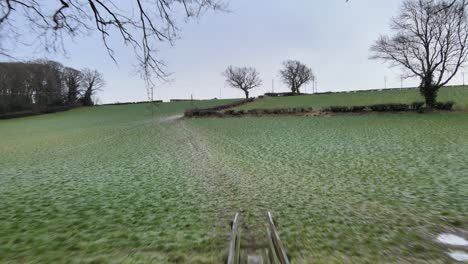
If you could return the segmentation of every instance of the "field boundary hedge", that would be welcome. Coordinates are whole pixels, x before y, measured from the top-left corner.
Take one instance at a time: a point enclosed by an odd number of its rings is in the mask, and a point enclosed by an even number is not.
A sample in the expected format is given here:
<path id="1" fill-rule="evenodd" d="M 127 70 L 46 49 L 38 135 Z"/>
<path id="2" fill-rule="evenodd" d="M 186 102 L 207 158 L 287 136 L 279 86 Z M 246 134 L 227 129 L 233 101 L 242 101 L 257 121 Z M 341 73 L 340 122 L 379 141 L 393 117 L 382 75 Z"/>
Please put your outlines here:
<path id="1" fill-rule="evenodd" d="M 97 107 L 102 106 L 113 106 L 128 105 L 141 104 L 158 103 L 163 103 L 163 100 L 155 100 L 153 101 L 147 101 L 129 102 L 121 102 L 111 103 L 95 105 L 93 105 Z"/>
<path id="2" fill-rule="evenodd" d="M 278 115 L 298 115 L 332 113 L 361 113 L 384 112 L 417 112 L 422 113 L 427 111 L 423 102 L 414 102 L 410 104 L 398 104 L 394 103 L 386 104 L 378 104 L 363 106 L 332 106 L 316 110 L 310 107 L 283 108 L 275 109 L 262 109 L 240 110 L 225 110 L 247 103 L 251 102 L 254 100 L 242 101 L 207 109 L 197 109 L 187 110 L 185 113 L 185 117 L 230 117 L 253 116 Z M 453 102 L 440 102 L 435 105 L 434 110 L 445 111 L 452 111 L 455 103 Z"/>
<path id="3" fill-rule="evenodd" d="M 215 107 L 207 108 L 199 108 L 186 110 L 184 114 L 185 117 L 199 117 L 218 116 L 222 116 L 225 114 L 221 111 L 231 108 L 237 107 L 255 101 L 255 98 L 251 98 L 247 99 L 234 102 L 228 104 L 220 105 Z"/>
<path id="4" fill-rule="evenodd" d="M 310 94 L 302 93 L 287 92 L 284 92 L 280 93 L 265 93 L 264 96 L 267 97 L 286 97 L 297 96 L 308 95 Z"/>
<path id="5" fill-rule="evenodd" d="M 33 116 L 52 113 L 68 111 L 69 110 L 80 107 L 80 106 L 73 105 L 69 106 L 62 106 L 48 107 L 47 109 L 39 110 L 29 110 L 17 112 L 8 113 L 0 115 L 0 119 L 9 119 Z"/>

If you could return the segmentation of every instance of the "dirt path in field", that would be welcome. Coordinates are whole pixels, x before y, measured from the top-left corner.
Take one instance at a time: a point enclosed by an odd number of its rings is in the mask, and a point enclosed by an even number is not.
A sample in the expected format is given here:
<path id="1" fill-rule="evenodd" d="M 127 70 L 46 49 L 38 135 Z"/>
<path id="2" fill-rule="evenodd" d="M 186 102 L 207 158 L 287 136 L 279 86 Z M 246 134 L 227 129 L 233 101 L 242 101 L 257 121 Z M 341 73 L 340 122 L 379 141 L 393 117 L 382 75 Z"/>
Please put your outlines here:
<path id="1" fill-rule="evenodd" d="M 264 248 L 266 244 L 264 240 L 264 227 L 263 222 L 259 226 L 259 221 L 252 221 L 265 213 L 265 221 L 266 219 L 266 211 L 264 212 L 259 208 L 252 208 L 252 199 L 251 194 L 253 189 L 258 190 L 259 187 L 250 182 L 248 175 L 244 175 L 239 167 L 234 168 L 223 159 L 223 151 L 212 144 L 211 145 L 209 136 L 187 122 L 177 116 L 173 116 L 160 120 L 164 125 L 170 127 L 170 137 L 174 140 L 182 147 L 187 148 L 187 157 L 183 157 L 185 165 L 189 167 L 193 176 L 197 178 L 205 191 L 204 195 L 209 196 L 210 206 L 216 218 L 211 220 L 216 224 L 218 229 L 225 233 L 221 234 L 226 237 L 226 250 L 228 246 L 228 240 L 230 229 L 230 224 L 236 212 L 240 212 L 240 218 L 242 231 L 242 247 L 245 252 L 253 253 L 260 248 Z M 251 186 L 246 189 L 245 186 Z"/>
<path id="2" fill-rule="evenodd" d="M 174 115 L 165 117 L 159 119 L 159 123 L 167 123 L 179 121 L 185 116 L 182 114 L 176 114 L 178 115 Z"/>

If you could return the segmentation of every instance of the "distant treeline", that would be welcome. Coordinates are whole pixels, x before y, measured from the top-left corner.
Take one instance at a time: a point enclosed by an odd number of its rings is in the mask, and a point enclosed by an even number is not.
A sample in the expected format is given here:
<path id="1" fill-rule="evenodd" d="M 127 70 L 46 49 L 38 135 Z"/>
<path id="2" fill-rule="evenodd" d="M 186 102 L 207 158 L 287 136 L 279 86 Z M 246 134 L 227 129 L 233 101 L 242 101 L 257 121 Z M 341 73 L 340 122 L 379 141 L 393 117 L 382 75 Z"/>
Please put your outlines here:
<path id="1" fill-rule="evenodd" d="M 406 87 L 402 88 L 390 88 L 374 89 L 362 90 L 340 91 L 327 91 L 323 92 L 307 93 L 300 93 L 300 94 L 289 92 L 270 93 L 266 93 L 262 96 L 259 96 L 260 98 L 265 97 L 287 97 L 291 96 L 312 95 L 337 94 L 358 93 L 378 92 L 387 91 L 409 90 L 415 90 L 420 89 L 417 87 Z M 449 86 L 444 86 L 444 88 L 455 88 L 460 87 L 467 88 L 468 90 L 468 86 L 458 85 L 451 85 Z"/>
<path id="2" fill-rule="evenodd" d="M 16 62 L 0 63 L 0 115 L 15 116 L 10 113 L 20 113 L 19 117 L 30 114 L 51 112 L 65 110 L 77 106 L 86 105 L 84 106 L 94 105 L 93 96 L 95 92 L 103 87 L 104 82 L 101 74 L 95 70 L 86 69 L 78 70 L 65 66 L 58 62 L 47 60 L 39 60 L 30 62 Z"/>
<path id="3" fill-rule="evenodd" d="M 158 103 L 163 103 L 163 100 L 154 100 L 152 101 L 147 101 L 129 102 L 119 102 L 113 103 L 101 104 L 98 106 L 113 106 L 124 105 L 141 104 Z"/>

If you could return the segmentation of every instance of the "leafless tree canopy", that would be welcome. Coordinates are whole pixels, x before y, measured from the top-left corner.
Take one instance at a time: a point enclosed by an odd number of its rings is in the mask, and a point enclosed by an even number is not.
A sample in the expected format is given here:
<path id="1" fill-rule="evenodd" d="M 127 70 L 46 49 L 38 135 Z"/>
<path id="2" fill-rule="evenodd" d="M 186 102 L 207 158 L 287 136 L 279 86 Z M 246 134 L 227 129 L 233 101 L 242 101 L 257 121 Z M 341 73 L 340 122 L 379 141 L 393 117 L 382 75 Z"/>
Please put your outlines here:
<path id="1" fill-rule="evenodd" d="M 247 99 L 249 98 L 249 91 L 254 88 L 258 87 L 262 84 L 262 80 L 260 79 L 258 71 L 254 68 L 250 67 L 237 67 L 229 66 L 223 74 L 226 77 L 226 81 L 229 86 L 242 90 L 244 92 Z"/>
<path id="2" fill-rule="evenodd" d="M 209 9 L 223 9 L 223 3 L 219 0 L 136 0 L 122 1 L 100 0 L 49 0 L 45 1 L 31 0 L 0 0 L 0 43 L 7 39 L 17 38 L 18 42 L 28 43 L 21 28 L 25 27 L 33 31 L 37 38 L 42 40 L 44 47 L 48 50 L 64 49 L 62 40 L 64 36 L 74 37 L 93 30 L 99 32 L 103 42 L 110 56 L 115 60 L 114 51 L 108 40 L 112 34 L 118 34 L 125 44 L 133 48 L 140 64 L 142 72 L 145 76 L 155 75 L 163 79 L 166 75 L 163 62 L 156 57 L 156 45 L 161 42 L 168 42 L 172 44 L 178 34 L 178 28 L 176 22 L 176 16 L 182 13 L 186 19 L 198 16 Z M 10 56 L 10 54 L 0 46 L 0 55 Z M 26 25 L 19 23 L 22 19 L 26 21 Z"/>
<path id="3" fill-rule="evenodd" d="M 94 104 L 92 97 L 97 91 L 99 91 L 104 87 L 105 83 L 104 79 L 101 73 L 96 70 L 87 69 L 83 69 L 81 75 L 81 80 L 84 91 L 83 100 L 83 105 L 88 106 L 90 106 Z"/>
<path id="4" fill-rule="evenodd" d="M 70 68 L 69 69 L 68 67 L 64 69 L 63 74 L 63 78 L 67 92 L 66 100 L 66 104 L 72 105 L 76 103 L 78 99 L 79 93 L 80 95 L 80 90 L 82 83 L 82 73 L 76 69 Z"/>
<path id="5" fill-rule="evenodd" d="M 283 68 L 280 72 L 283 82 L 288 85 L 293 93 L 300 94 L 300 88 L 304 85 L 315 79 L 314 75 L 312 70 L 304 64 L 299 61 L 293 60 L 290 60 L 283 62 Z"/>
<path id="6" fill-rule="evenodd" d="M 467 14 L 466 10 L 467 4 L 466 0 L 406 0 L 403 4 L 399 16 L 393 19 L 391 26 L 394 33 L 393 37 L 383 36 L 371 47 L 372 59 L 379 59 L 390 62 L 394 65 L 403 66 L 408 72 L 408 77 L 417 77 L 421 79 L 421 93 L 426 97 L 426 102 L 430 107 L 435 104 L 438 90 L 452 79 L 467 60 L 468 52 L 467 46 L 468 34 Z"/>
<path id="7" fill-rule="evenodd" d="M 45 60 L 37 60 L 32 62 L 22 63 L 17 62 L 9 63 L 0 63 L 0 115 L 13 112 L 28 111 L 38 112 L 56 107 L 64 106 L 89 105 L 93 104 L 92 97 L 96 92 L 103 87 L 104 83 L 102 76 L 99 72 L 93 70 L 85 69 L 81 71 L 65 66 L 57 62 Z"/>

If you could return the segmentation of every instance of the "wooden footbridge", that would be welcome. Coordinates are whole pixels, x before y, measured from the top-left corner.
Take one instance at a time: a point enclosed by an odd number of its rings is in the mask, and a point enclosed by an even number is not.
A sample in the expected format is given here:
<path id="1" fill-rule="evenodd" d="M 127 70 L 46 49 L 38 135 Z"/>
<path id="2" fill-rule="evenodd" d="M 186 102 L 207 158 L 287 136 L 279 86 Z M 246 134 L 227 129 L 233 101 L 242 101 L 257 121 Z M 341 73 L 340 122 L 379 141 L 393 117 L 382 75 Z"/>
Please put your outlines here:
<path id="1" fill-rule="evenodd" d="M 283 244 L 280 238 L 279 233 L 275 224 L 272 214 L 268 211 L 266 230 L 268 246 L 263 249 L 259 250 L 257 254 L 251 255 L 241 252 L 241 230 L 239 222 L 239 213 L 236 214 L 232 223 L 228 258 L 227 260 L 227 264 L 245 264 L 243 263 L 252 264 L 288 264 L 290 263 Z"/>

